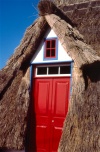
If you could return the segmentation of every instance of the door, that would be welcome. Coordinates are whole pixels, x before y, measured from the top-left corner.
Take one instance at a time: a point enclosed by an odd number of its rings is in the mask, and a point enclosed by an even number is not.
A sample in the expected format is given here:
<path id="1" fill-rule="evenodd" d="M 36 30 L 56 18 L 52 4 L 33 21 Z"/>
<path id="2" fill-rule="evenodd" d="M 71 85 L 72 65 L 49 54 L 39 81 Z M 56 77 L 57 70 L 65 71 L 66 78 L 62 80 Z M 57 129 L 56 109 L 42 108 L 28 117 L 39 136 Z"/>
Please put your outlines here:
<path id="1" fill-rule="evenodd" d="M 69 91 L 69 86 L 70 78 L 35 78 L 34 82 L 33 83 L 34 87 L 33 88 L 33 100 L 34 106 L 35 118 L 36 124 L 35 122 L 36 132 L 36 136 L 34 137 L 36 141 L 36 150 L 33 149 L 33 152 L 37 151 L 38 152 L 57 152 L 59 142 L 61 137 L 63 124 L 64 120 L 68 110 Z"/>

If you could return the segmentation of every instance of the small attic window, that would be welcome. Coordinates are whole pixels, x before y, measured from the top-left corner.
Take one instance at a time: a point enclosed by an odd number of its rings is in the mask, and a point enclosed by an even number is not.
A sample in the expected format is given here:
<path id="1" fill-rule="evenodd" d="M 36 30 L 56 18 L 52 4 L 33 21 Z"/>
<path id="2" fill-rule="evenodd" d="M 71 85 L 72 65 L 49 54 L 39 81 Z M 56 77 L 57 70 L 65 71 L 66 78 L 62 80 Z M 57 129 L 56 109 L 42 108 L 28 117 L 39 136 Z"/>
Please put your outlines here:
<path id="1" fill-rule="evenodd" d="M 57 56 L 57 39 L 46 39 L 45 42 L 45 46 L 44 55 L 44 59 L 55 59 Z"/>

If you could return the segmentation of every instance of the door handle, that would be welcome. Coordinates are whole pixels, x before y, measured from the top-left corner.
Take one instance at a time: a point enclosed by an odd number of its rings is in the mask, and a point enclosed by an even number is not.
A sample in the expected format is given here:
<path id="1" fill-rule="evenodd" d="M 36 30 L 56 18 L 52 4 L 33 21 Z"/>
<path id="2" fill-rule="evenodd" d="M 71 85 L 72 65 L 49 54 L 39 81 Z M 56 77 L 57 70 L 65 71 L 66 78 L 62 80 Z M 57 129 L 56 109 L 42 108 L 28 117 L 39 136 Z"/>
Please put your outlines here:
<path id="1" fill-rule="evenodd" d="M 52 124 L 54 121 L 55 120 L 52 120 Z"/>

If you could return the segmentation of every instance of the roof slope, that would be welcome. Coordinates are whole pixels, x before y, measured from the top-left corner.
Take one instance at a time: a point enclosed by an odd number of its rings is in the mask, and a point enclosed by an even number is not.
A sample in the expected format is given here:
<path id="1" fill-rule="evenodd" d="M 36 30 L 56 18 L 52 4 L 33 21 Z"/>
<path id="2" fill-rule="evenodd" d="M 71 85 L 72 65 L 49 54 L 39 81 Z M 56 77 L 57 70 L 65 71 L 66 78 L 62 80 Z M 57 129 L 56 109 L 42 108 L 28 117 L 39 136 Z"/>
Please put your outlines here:
<path id="1" fill-rule="evenodd" d="M 43 17 L 41 17 L 36 20 L 34 24 L 32 25 L 26 30 L 24 38 L 23 38 L 21 43 L 12 56 L 9 60 L 6 66 L 0 72 L 0 147 L 7 148 L 23 149 L 25 140 L 25 133 L 27 118 L 27 114 L 30 98 L 29 90 L 30 84 L 30 75 L 28 67 L 30 66 L 30 60 L 38 46 L 38 43 L 40 43 L 40 41 L 45 32 L 47 25 L 47 24 Z"/>
<path id="2" fill-rule="evenodd" d="M 81 34 L 76 29 L 72 27 L 73 25 L 69 19 L 66 16 L 63 18 L 64 15 L 63 14 L 59 9 L 55 8 L 53 4 L 51 2 L 51 4 L 47 1 L 41 1 L 41 3 L 39 5 L 40 14 L 44 16 L 45 16 L 46 20 L 50 26 L 54 31 L 58 37 L 62 45 L 68 54 L 75 62 L 76 65 L 77 63 L 77 67 L 82 67 L 82 65 L 87 64 L 93 63 L 95 61 L 100 60 L 100 57 L 98 57 L 98 54 L 89 46 L 85 43 L 83 38 Z M 52 14 L 53 11 L 56 14 Z M 50 15 L 47 15 L 48 14 Z"/>
<path id="3" fill-rule="evenodd" d="M 80 113 L 76 110 L 78 107 L 74 104 L 78 103 L 81 109 L 83 109 L 79 103 L 82 100 L 83 105 L 89 102 L 93 105 L 91 98 L 92 97 L 90 93 L 91 91 L 96 90 L 95 98 L 97 103 L 99 99 L 99 95 L 100 91 L 99 88 L 100 72 L 97 72 L 100 67 L 100 56 L 97 55 L 96 51 L 86 44 L 81 34 L 74 28 L 72 23 L 51 1 L 44 0 L 39 3 L 39 8 L 41 16 L 27 29 L 21 43 L 13 55 L 8 62 L 5 68 L 0 71 L 0 95 L 1 93 L 0 100 L 0 147 L 6 148 L 23 149 L 25 145 L 25 134 L 27 122 L 28 109 L 30 101 L 30 78 L 29 73 L 30 61 L 32 57 L 37 49 L 41 40 L 45 33 L 49 25 L 53 29 L 65 50 L 74 61 L 73 78 L 73 89 L 71 101 L 69 107 L 70 107 L 69 112 L 68 118 L 65 124 L 64 130 L 65 132 L 62 137 L 61 143 L 59 149 L 59 151 L 67 152 L 66 147 L 67 142 L 69 143 L 68 147 L 70 148 L 70 143 L 74 142 L 72 141 L 69 142 L 68 138 L 64 139 L 67 135 L 66 125 L 68 124 L 69 128 L 68 129 L 68 134 L 71 127 L 73 131 L 72 125 L 70 121 L 77 121 L 78 125 L 78 117 Z M 77 152 L 80 152 L 80 148 L 79 144 L 78 147 Z M 90 96 L 90 99 L 85 100 L 87 96 Z M 95 109 L 93 112 L 93 114 L 99 110 Z M 94 75 L 95 71 L 97 73 L 96 78 Z M 88 105 L 87 113 L 90 110 Z M 84 130 L 84 121 L 83 122 L 82 126 Z M 78 91 L 78 96 L 76 96 Z M 73 113 L 71 112 L 73 108 Z M 97 133 L 99 131 L 96 129 Z M 76 142 L 78 141 L 74 138 Z M 75 118 L 72 116 L 75 115 Z M 75 103 L 72 102 L 75 101 Z M 96 107 L 97 109 L 97 104 Z M 98 121 L 98 116 L 97 119 Z M 84 138 L 85 140 L 85 135 Z"/>
<path id="4" fill-rule="evenodd" d="M 52 0 L 54 1 L 56 5 L 60 5 L 64 4 L 68 5 L 73 4 L 85 2 L 90 2 L 95 1 L 97 0 Z"/>
<path id="5" fill-rule="evenodd" d="M 66 1 L 66 3 L 61 5 L 60 8 L 61 9 L 62 9 L 65 15 L 67 15 L 76 26 L 80 33 L 84 36 L 86 43 L 92 46 L 92 48 L 96 50 L 99 55 L 100 55 L 100 44 L 99 46 L 100 42 L 100 0 L 95 0 L 97 1 L 92 0 L 94 1 L 87 1 L 83 3 L 79 3 L 75 4 L 74 0 L 73 3 L 74 4 L 68 5 Z"/>

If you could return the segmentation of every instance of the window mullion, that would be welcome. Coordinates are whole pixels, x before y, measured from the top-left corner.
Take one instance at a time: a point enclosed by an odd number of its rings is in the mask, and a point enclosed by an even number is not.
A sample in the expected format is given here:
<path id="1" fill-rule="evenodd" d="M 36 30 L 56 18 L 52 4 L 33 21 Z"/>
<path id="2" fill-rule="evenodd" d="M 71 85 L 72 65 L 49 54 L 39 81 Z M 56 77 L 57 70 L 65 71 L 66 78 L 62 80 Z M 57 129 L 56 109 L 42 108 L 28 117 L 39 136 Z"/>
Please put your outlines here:
<path id="1" fill-rule="evenodd" d="M 47 66 L 47 74 L 48 76 L 49 69 Z"/>
<path id="2" fill-rule="evenodd" d="M 60 74 L 60 65 L 58 68 L 58 74 Z"/>
<path id="3" fill-rule="evenodd" d="M 36 66 L 35 77 L 37 74 L 37 68 Z"/>

